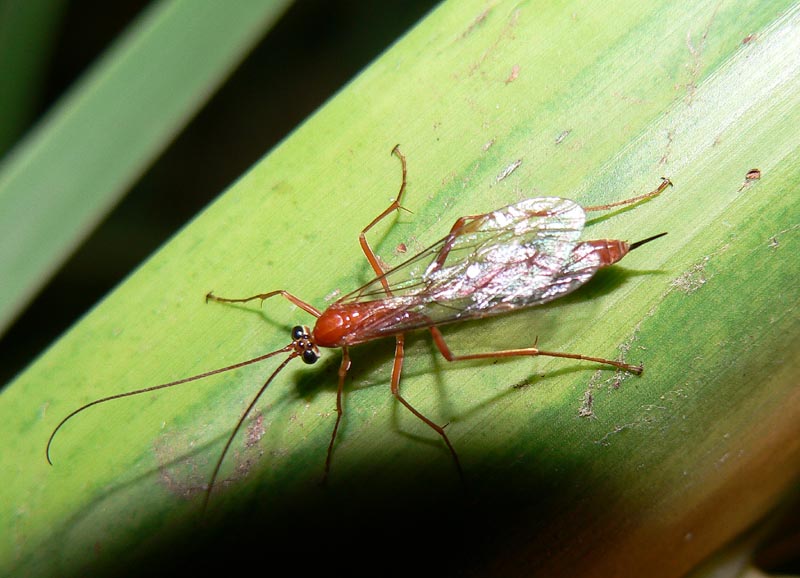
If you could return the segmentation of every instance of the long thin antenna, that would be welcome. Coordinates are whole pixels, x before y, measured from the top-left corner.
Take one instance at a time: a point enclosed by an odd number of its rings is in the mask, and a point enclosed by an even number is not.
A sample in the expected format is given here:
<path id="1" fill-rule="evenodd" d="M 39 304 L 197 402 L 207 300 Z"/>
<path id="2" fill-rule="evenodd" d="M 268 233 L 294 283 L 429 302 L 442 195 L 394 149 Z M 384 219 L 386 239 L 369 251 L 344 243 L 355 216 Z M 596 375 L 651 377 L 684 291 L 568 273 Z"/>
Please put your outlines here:
<path id="1" fill-rule="evenodd" d="M 52 432 L 48 440 L 46 447 L 46 457 L 49 464 L 53 465 L 50 455 L 50 449 L 54 438 L 58 431 L 73 417 L 87 409 L 95 405 L 109 401 L 122 398 L 167 388 L 208 377 L 217 374 L 235 369 L 262 361 L 280 353 L 292 350 L 295 344 L 291 344 L 278 350 L 259 356 L 255 358 L 193 376 L 162 384 L 113 395 L 97 399 L 78 408 L 66 416 L 55 428 Z"/>
<path id="2" fill-rule="evenodd" d="M 239 419 L 236 425 L 227 440 L 223 450 L 219 457 L 207 486 L 203 502 L 202 511 L 205 512 L 210 499 L 211 493 L 225 457 L 237 433 L 261 396 L 276 376 L 289 362 L 300 354 L 295 350 L 277 367 L 265 382 L 253 398 L 248 406 Z"/>

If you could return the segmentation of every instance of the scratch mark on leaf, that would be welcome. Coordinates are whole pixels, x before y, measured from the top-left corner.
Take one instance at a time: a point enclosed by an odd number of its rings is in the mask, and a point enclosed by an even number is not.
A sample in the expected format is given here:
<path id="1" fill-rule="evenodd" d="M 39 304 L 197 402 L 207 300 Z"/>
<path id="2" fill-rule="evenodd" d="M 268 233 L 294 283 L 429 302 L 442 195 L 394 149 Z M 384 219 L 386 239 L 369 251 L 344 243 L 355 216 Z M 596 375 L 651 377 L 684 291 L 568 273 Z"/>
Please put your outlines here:
<path id="1" fill-rule="evenodd" d="M 695 46 L 690 31 L 687 31 L 686 42 L 688 50 L 691 56 L 691 62 L 687 67 L 689 70 L 689 80 L 685 85 L 687 92 L 687 104 L 691 107 L 697 87 L 697 79 L 699 78 L 702 63 L 702 59 L 709 33 L 720 7 L 721 1 L 718 1 L 700 38 L 699 44 Z"/>
<path id="2" fill-rule="evenodd" d="M 462 34 L 461 37 L 462 39 L 472 34 L 473 31 L 479 26 L 485 22 L 488 16 L 492 9 L 492 7 L 489 7 L 479 14 Z"/>
<path id="3" fill-rule="evenodd" d="M 522 163 L 522 159 L 518 159 L 512 163 L 505 168 L 496 178 L 496 182 L 500 182 L 512 174 Z"/>

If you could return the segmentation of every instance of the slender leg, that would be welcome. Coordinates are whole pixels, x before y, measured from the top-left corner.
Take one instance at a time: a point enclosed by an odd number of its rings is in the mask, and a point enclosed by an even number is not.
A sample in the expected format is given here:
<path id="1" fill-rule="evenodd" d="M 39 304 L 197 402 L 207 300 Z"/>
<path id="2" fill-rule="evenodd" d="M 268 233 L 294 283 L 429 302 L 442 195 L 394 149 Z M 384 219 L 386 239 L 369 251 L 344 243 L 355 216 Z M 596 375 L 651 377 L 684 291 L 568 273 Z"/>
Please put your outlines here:
<path id="1" fill-rule="evenodd" d="M 394 397 L 403 405 L 415 416 L 436 432 L 440 436 L 447 446 L 451 454 L 460 477 L 463 479 L 463 473 L 457 453 L 444 430 L 444 428 L 435 423 L 424 415 L 410 404 L 400 393 L 399 386 L 404 356 L 404 335 L 397 336 L 395 357 L 392 371 L 391 384 L 391 391 Z"/>
<path id="2" fill-rule="evenodd" d="M 336 407 L 337 411 L 337 416 L 335 424 L 328 447 L 323 478 L 323 483 L 325 483 L 328 477 L 332 456 L 333 448 L 339 427 L 343 414 L 343 393 L 345 377 L 351 365 L 349 354 L 346 346 L 342 348 L 342 359 L 338 373 L 338 381 Z"/>
<path id="3" fill-rule="evenodd" d="M 402 176 L 400 189 L 396 197 L 389 206 L 363 229 L 359 236 L 359 242 L 367 259 L 377 276 L 382 276 L 385 272 L 377 257 L 366 239 L 366 233 L 384 218 L 394 211 L 404 209 L 400 203 L 402 197 L 406 189 L 407 175 L 406 159 L 399 149 L 399 144 L 393 148 L 392 153 L 401 160 Z M 343 395 L 345 378 L 351 364 L 347 347 L 342 346 L 342 361 L 338 372 L 337 405 L 337 417 L 331 437 L 326 459 L 323 482 L 327 479 L 329 473 L 335 441 L 343 414 Z M 391 295 L 387 280 L 382 279 L 382 284 L 387 295 Z M 293 297 L 286 294 L 285 297 L 295 302 Z M 266 297 L 273 296 L 267 293 Z M 260 295 L 253 298 L 261 298 Z"/>
<path id="4" fill-rule="evenodd" d="M 461 355 L 457 356 L 453 354 L 447 345 L 441 333 L 437 327 L 430 327 L 430 331 L 437 347 L 445 359 L 450 362 L 454 361 L 521 356 L 544 356 L 566 358 L 594 362 L 612 366 L 640 375 L 644 368 L 640 365 L 633 365 L 608 359 L 571 353 L 546 351 L 534 347 L 506 350 L 484 353 Z"/>
<path id="5" fill-rule="evenodd" d="M 216 296 L 210 291 L 206 296 L 206 303 L 210 299 L 218 302 L 229 303 L 243 303 L 258 299 L 262 301 L 278 295 L 282 296 L 294 304 L 315 317 L 319 318 L 322 314 L 319 310 L 310 304 L 300 299 L 288 292 L 283 290 L 277 290 L 262 294 L 259 294 L 244 298 L 224 298 Z"/>
<path id="6" fill-rule="evenodd" d="M 672 186 L 672 182 L 667 178 L 662 178 L 662 181 L 658 187 L 652 191 L 635 197 L 612 203 L 588 207 L 584 207 L 584 212 L 597 211 L 602 211 L 621 206 L 631 205 L 644 200 L 657 196 L 670 186 Z"/>
<path id="7" fill-rule="evenodd" d="M 399 387 L 404 355 L 404 334 L 399 334 L 396 338 L 396 348 L 391 380 L 391 394 L 414 415 L 440 435 L 450 451 L 460 476 L 463 478 L 463 474 L 458 456 L 453 446 L 443 428 L 428 418 L 415 408 L 400 394 Z M 359 238 L 359 242 L 366 257 L 376 274 L 380 277 L 386 273 L 366 239 L 366 234 L 369 230 L 393 211 L 404 208 L 399 204 L 406 187 L 406 177 L 407 173 L 405 157 L 400 153 L 399 148 L 395 147 L 392 152 L 400 159 L 402 166 L 402 183 L 396 198 L 385 211 L 384 211 L 363 229 Z M 391 295 L 391 291 L 386 280 L 382 277 L 381 281 L 387 295 Z M 469 217 L 464 217 L 458 221 L 471 219 Z M 334 443 L 331 439 L 331 449 Z"/>
<path id="8" fill-rule="evenodd" d="M 377 276 L 382 276 L 385 272 L 378 259 L 368 242 L 366 238 L 366 233 L 378 223 L 395 210 L 407 210 L 401 206 L 400 202 L 406 188 L 407 178 L 407 173 L 406 160 L 399 149 L 399 144 L 393 148 L 392 153 L 400 159 L 402 168 L 402 179 L 400 189 L 396 197 L 388 207 L 362 230 L 359 236 L 359 242 L 366 257 Z M 384 278 L 382 282 L 387 293 L 390 294 L 388 284 Z"/>

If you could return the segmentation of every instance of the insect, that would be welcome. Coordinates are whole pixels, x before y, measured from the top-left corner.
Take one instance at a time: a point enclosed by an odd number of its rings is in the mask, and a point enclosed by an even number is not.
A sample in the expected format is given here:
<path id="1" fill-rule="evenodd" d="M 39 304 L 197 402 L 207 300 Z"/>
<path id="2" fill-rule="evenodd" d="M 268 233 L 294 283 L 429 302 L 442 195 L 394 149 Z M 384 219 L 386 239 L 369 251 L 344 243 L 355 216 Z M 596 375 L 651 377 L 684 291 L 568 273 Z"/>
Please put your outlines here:
<path id="1" fill-rule="evenodd" d="M 491 316 L 551 301 L 576 289 L 592 278 L 598 269 L 615 264 L 629 252 L 667 233 L 662 233 L 634 243 L 610 239 L 579 241 L 587 213 L 627 206 L 655 197 L 672 184 L 667 178 L 652 192 L 614 203 L 583 208 L 571 200 L 553 197 L 533 198 L 488 213 L 459 217 L 445 237 L 396 267 L 386 270 L 366 239 L 366 234 L 388 215 L 403 208 L 400 203 L 406 189 L 407 163 L 397 146 L 392 151 L 401 162 L 402 182 L 395 200 L 360 232 L 359 242 L 376 278 L 336 301 L 323 311 L 282 289 L 243 298 L 223 298 L 208 292 L 206 302 L 239 303 L 282 297 L 317 319 L 313 328 L 299 324 L 291 330 L 291 342 L 280 349 L 238 363 L 171 382 L 104 397 L 85 404 L 67 415 L 54 429 L 46 445 L 46 458 L 51 465 L 50 450 L 55 434 L 73 417 L 96 404 L 180 385 L 253 364 L 281 354 L 288 354 L 266 379 L 236 423 L 216 463 L 205 492 L 203 506 L 205 510 L 223 461 L 234 439 L 261 396 L 284 367 L 296 358 L 313 365 L 320 358 L 320 348 L 338 348 L 342 351 L 336 399 L 337 414 L 326 455 L 324 477 L 328 476 L 336 437 L 343 415 L 344 380 L 351 366 L 350 347 L 383 337 L 395 337 L 395 352 L 390 381 L 391 394 L 415 416 L 441 436 L 461 476 L 460 460 L 445 430 L 414 407 L 400 392 L 400 379 L 404 358 L 405 333 L 427 328 L 440 354 L 449 361 L 526 356 L 546 356 L 594 362 L 641 375 L 643 366 L 587 355 L 538 349 L 537 341 L 530 347 L 456 356 L 449 348 L 439 328 L 441 324 Z"/>

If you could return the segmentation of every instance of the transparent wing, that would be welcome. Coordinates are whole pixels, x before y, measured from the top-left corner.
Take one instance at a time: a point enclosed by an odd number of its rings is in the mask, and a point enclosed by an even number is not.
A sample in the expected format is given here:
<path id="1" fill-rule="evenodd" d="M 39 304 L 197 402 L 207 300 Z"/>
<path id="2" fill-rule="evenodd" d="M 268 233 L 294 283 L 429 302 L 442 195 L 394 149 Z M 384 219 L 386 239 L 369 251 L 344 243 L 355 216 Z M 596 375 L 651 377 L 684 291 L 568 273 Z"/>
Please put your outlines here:
<path id="1" fill-rule="evenodd" d="M 391 316 L 376 316 L 381 321 L 360 327 L 360 334 L 367 338 L 394 334 L 436 324 L 494 315 L 507 311 L 550 301 L 575 289 L 592 277 L 599 266 L 599 261 L 591 250 L 574 251 L 585 222 L 584 210 L 571 200 L 556 198 L 534 198 L 486 214 L 467 218 L 446 237 L 402 264 L 341 299 L 339 303 L 379 301 Z M 392 295 L 387 295 L 382 280 L 388 283 Z"/>

